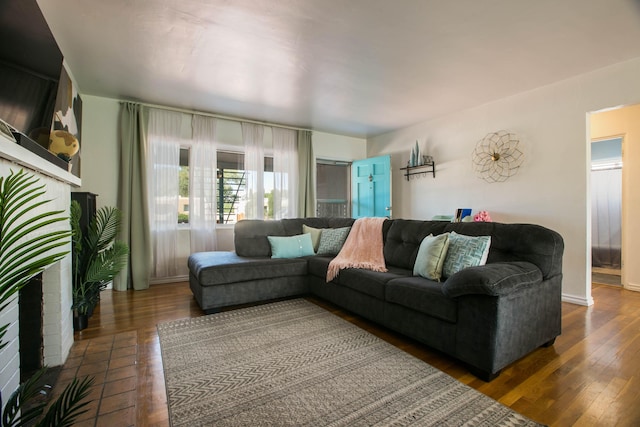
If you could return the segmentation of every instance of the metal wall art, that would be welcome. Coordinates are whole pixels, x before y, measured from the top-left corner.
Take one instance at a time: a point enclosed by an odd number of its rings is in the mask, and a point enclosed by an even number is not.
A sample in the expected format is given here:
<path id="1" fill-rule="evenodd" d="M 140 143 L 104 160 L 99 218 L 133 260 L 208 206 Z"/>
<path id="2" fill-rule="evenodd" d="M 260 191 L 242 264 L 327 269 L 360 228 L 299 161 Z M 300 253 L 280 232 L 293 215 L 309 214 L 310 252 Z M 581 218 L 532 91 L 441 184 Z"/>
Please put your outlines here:
<path id="1" fill-rule="evenodd" d="M 519 148 L 519 141 L 515 134 L 504 131 L 499 131 L 488 134 L 481 140 L 477 144 L 472 154 L 473 169 L 479 177 L 490 183 L 501 182 L 516 174 L 524 159 L 524 154 Z"/>

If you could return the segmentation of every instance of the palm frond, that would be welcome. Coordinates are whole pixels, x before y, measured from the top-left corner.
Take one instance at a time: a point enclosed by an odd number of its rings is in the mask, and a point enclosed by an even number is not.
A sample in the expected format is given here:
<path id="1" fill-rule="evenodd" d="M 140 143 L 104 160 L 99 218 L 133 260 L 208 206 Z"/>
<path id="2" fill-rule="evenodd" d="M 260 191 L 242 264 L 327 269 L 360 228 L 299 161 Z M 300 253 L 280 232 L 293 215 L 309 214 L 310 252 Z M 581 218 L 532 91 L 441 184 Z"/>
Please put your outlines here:
<path id="1" fill-rule="evenodd" d="M 62 215 L 63 211 L 50 211 L 38 214 L 34 217 L 27 217 L 36 209 L 50 202 L 50 200 L 39 200 L 45 193 L 45 186 L 40 184 L 38 178 L 21 170 L 15 173 L 12 169 L 7 177 L 0 177 L 0 306 L 5 309 L 8 300 L 35 275 L 42 272 L 45 268 L 63 258 L 68 252 L 57 249 L 69 243 L 70 233 L 66 230 L 55 231 L 39 235 L 42 227 L 68 220 Z"/>
<path id="2" fill-rule="evenodd" d="M 39 390 L 37 384 L 48 368 L 42 368 L 35 373 L 25 382 L 20 385 L 10 396 L 4 408 L 2 419 L 2 427 L 17 426 L 21 426 L 41 415 L 46 403 L 40 403 L 33 406 L 29 409 L 25 409 L 24 403 L 32 399 L 37 395 Z"/>
<path id="3" fill-rule="evenodd" d="M 129 252 L 127 244 L 116 240 L 110 248 L 100 253 L 89 266 L 84 279 L 88 282 L 96 282 L 98 283 L 111 281 L 125 266 L 128 258 L 127 256 Z"/>
<path id="4" fill-rule="evenodd" d="M 94 377 L 86 377 L 81 380 L 74 378 L 71 384 L 65 388 L 61 395 L 52 404 L 49 408 L 43 419 L 36 424 L 37 427 L 61 427 L 72 426 L 76 418 L 85 413 L 88 409 L 84 409 L 91 401 L 85 400 L 94 381 Z"/>
<path id="5" fill-rule="evenodd" d="M 95 217 L 92 219 L 87 232 L 87 240 L 89 248 L 94 251 L 99 252 L 107 249 L 115 239 L 120 230 L 121 218 L 121 214 L 120 210 L 114 207 L 105 206 L 99 209 L 96 213 Z"/>

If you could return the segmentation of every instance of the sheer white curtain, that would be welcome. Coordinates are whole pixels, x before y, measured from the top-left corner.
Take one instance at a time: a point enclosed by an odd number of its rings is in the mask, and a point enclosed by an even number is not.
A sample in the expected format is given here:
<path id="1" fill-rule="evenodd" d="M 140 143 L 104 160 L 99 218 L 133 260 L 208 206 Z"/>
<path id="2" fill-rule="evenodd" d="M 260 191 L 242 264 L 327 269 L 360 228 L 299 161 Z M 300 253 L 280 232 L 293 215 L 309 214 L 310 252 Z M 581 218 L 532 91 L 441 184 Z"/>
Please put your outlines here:
<path id="1" fill-rule="evenodd" d="M 251 219 L 264 219 L 264 146 L 263 142 L 264 130 L 264 126 L 251 123 L 241 122 L 245 152 L 244 159 L 245 180 L 246 184 L 245 205 L 245 217 Z"/>
<path id="2" fill-rule="evenodd" d="M 149 115 L 149 153 L 147 167 L 147 172 L 149 216 L 153 256 L 152 276 L 156 278 L 174 277 L 178 275 L 177 257 L 178 235 L 179 170 L 180 144 L 180 138 L 183 114 L 164 110 L 151 109 Z"/>
<path id="3" fill-rule="evenodd" d="M 191 252 L 212 251 L 217 249 L 216 240 L 216 175 L 217 169 L 216 142 L 216 118 L 194 115 L 192 119 L 192 129 L 193 133 L 190 156 L 189 171 L 190 200 L 189 205 L 190 240 Z"/>
<path id="4" fill-rule="evenodd" d="M 298 164 L 297 141 L 297 134 L 295 130 L 273 127 L 273 161 L 274 183 L 274 219 L 293 218 L 297 217 L 298 207 Z"/>

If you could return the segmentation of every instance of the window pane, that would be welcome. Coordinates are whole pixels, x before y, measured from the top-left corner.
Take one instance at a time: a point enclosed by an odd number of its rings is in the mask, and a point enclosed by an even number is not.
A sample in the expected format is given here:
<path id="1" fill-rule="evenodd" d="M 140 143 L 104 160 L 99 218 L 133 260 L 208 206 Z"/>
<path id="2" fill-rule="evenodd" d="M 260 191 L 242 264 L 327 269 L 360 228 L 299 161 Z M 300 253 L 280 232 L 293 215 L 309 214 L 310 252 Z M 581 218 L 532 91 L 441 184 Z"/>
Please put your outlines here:
<path id="1" fill-rule="evenodd" d="M 179 183 L 179 194 L 178 217 L 178 223 L 189 223 L 189 148 L 180 148 L 180 160 Z"/>
<path id="2" fill-rule="evenodd" d="M 246 175 L 244 169 L 244 153 L 222 151 L 218 151 L 217 156 L 217 181 L 216 179 L 218 201 L 217 206 L 217 211 L 218 223 L 225 224 L 233 224 L 242 219 L 245 219 L 245 214 L 244 197 L 246 189 Z M 265 157 L 264 162 L 264 214 L 266 219 L 273 219 L 273 190 L 274 186 L 273 161 L 273 157 Z"/>
<path id="3" fill-rule="evenodd" d="M 351 216 L 350 199 L 350 164 L 343 162 L 332 162 L 319 160 L 316 165 L 317 169 L 317 217 L 347 217 Z"/>

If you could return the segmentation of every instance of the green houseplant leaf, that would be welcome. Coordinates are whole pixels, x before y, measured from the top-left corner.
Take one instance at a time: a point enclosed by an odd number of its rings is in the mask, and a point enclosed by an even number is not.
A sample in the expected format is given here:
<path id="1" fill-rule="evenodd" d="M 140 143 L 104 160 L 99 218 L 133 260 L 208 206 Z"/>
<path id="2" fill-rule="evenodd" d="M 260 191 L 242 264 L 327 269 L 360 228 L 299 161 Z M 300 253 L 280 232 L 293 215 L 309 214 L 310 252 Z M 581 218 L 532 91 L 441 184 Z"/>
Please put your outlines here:
<path id="1" fill-rule="evenodd" d="M 50 200 L 42 200 L 45 194 L 44 185 L 40 185 L 37 178 L 21 170 L 15 174 L 12 170 L 9 176 L 0 178 L 0 311 L 4 310 L 20 289 L 26 285 L 33 276 L 42 272 L 47 267 L 62 259 L 69 252 L 59 249 L 68 244 L 71 233 L 62 226 L 60 230 L 44 233 L 40 232 L 45 226 L 66 221 L 66 217 L 60 215 L 64 211 L 50 211 L 37 214 L 33 217 L 27 215 L 36 212 Z M 6 344 L 3 339 L 0 343 L 0 349 Z M 3 338 L 5 332 L 0 332 Z"/>
<path id="2" fill-rule="evenodd" d="M 86 236 L 82 236 L 82 231 L 79 225 L 82 213 L 78 202 L 72 200 L 71 209 L 71 227 L 73 231 L 73 281 L 74 309 L 79 314 L 87 314 L 88 310 L 97 304 L 100 293 L 126 265 L 129 251 L 128 247 L 125 243 L 115 240 L 121 228 L 121 211 L 114 207 L 103 207 L 99 209 L 89 223 Z"/>

